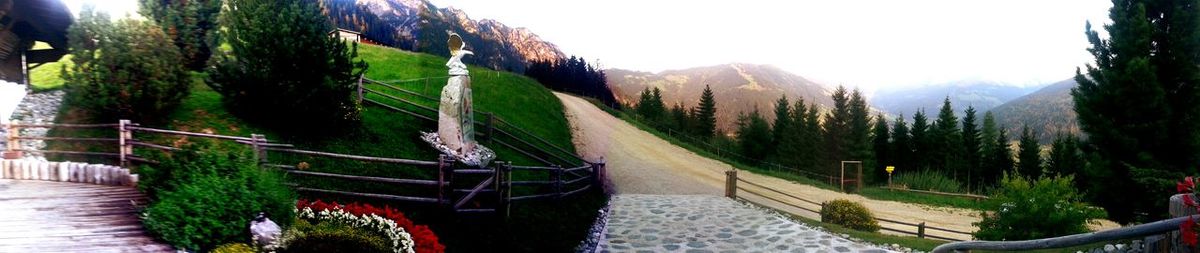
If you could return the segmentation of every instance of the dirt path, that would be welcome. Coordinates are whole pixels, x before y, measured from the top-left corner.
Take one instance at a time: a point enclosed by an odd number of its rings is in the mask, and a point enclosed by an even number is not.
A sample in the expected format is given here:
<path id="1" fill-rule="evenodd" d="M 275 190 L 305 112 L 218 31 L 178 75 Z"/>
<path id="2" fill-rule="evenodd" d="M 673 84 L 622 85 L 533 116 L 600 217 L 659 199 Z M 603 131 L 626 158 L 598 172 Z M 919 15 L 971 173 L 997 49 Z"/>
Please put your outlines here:
<path id="1" fill-rule="evenodd" d="M 618 194 L 702 194 L 723 195 L 724 179 L 723 171 L 730 169 L 731 165 L 704 157 L 670 143 L 635 127 L 603 111 L 581 98 L 555 92 L 563 103 L 574 134 L 577 150 L 589 160 L 606 159 L 609 174 Z M 925 222 L 928 226 L 972 233 L 975 229 L 972 223 L 980 221 L 977 211 L 956 208 L 934 207 L 899 202 L 868 199 L 858 195 L 845 194 L 744 171 L 738 171 L 740 178 L 819 203 L 835 199 L 847 199 L 864 204 L 878 217 L 913 223 Z M 809 218 L 820 219 L 818 214 L 768 200 L 748 194 L 740 194 L 755 202 Z M 773 198 L 791 200 L 792 204 L 819 211 L 820 206 L 800 201 L 795 201 L 781 195 L 749 185 L 742 186 L 763 193 Z M 969 241 L 969 236 L 927 229 L 928 234 Z M 916 231 L 915 227 L 880 223 L 885 227 L 906 231 Z M 1111 221 L 1107 227 L 1112 227 Z"/>

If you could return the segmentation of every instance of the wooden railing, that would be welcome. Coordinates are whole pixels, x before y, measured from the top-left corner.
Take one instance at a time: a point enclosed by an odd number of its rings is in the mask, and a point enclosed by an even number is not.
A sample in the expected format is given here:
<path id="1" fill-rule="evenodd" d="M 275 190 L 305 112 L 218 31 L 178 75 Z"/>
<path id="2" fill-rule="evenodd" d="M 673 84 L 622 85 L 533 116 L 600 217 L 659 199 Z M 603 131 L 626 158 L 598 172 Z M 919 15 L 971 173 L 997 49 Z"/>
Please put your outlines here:
<path id="1" fill-rule="evenodd" d="M 292 185 L 300 192 L 328 194 L 406 202 L 441 205 L 454 212 L 463 213 L 496 212 L 506 216 L 512 202 L 540 199 L 558 199 L 580 193 L 588 189 L 600 186 L 604 176 L 604 163 L 588 163 L 568 168 L 557 166 L 515 166 L 505 161 L 497 161 L 485 168 L 459 166 L 452 157 L 442 155 L 433 160 L 367 156 L 298 149 L 294 145 L 274 142 L 259 134 L 253 134 L 249 137 L 220 135 L 143 127 L 125 119 L 116 124 L 22 124 L 15 122 L 1 126 L 8 129 L 8 144 L 4 156 L 21 156 L 22 152 L 49 154 L 64 154 L 111 158 L 125 168 L 132 168 L 134 163 L 156 164 L 159 162 L 136 154 L 146 151 L 176 152 L 182 148 L 167 144 L 153 143 L 147 139 L 134 138 L 146 134 L 151 134 L 205 138 L 232 142 L 248 146 L 253 150 L 260 167 L 276 169 L 292 175 L 363 182 L 381 183 L 398 187 L 436 187 L 436 194 L 410 196 L 389 194 L 358 192 L 317 188 L 301 185 Z M 289 154 L 421 168 L 437 170 L 437 179 L 401 178 L 355 175 L 323 171 L 305 170 L 299 166 L 270 161 L 273 154 Z M 116 148 L 117 152 L 96 152 L 65 150 L 33 150 L 20 148 L 20 140 L 46 140 L 68 142 L 95 142 L 106 143 Z M 114 129 L 118 138 L 65 137 L 27 137 L 19 135 L 22 128 L 75 128 Z M 551 179 L 546 181 L 512 181 L 512 173 L 515 169 L 524 173 L 545 173 Z M 465 208 L 465 204 L 486 195 L 495 200 L 492 208 Z M 513 187 L 528 187 L 531 194 L 513 196 Z M 488 177 L 476 183 L 468 179 L 467 175 L 484 175 Z M 454 188 L 458 182 L 470 183 L 469 188 Z M 540 186 L 551 186 L 549 191 L 538 191 Z"/>
<path id="2" fill-rule="evenodd" d="M 754 203 L 754 201 L 738 195 L 739 192 L 746 193 L 784 205 L 813 213 L 819 216 L 824 204 L 822 203 L 800 197 L 786 192 L 738 177 L 736 170 L 730 170 L 725 172 L 726 176 L 725 195 L 730 198 Z M 961 239 L 951 238 L 947 236 L 930 234 L 929 231 L 936 231 L 940 234 L 971 237 L 971 233 L 967 232 L 929 226 L 924 222 L 908 222 L 891 219 L 876 217 L 875 219 L 883 225 L 890 224 L 893 226 L 881 226 L 881 230 L 914 236 L 922 238 L 927 238 L 950 241 L 961 241 Z M 771 192 L 785 197 L 771 197 L 762 191 Z M 914 230 L 905 230 L 894 228 L 896 225 L 906 227 L 912 227 Z M 795 200 L 816 207 L 808 207 L 796 204 Z M 749 189 L 741 186 L 743 184 L 755 187 L 755 189 Z M 762 206 L 767 207 L 772 207 L 763 203 L 756 203 Z M 791 213 L 784 210 L 778 209 L 776 210 L 786 213 Z"/>
<path id="3" fill-rule="evenodd" d="M 512 124 L 493 113 L 476 110 L 475 115 L 476 135 L 479 141 L 484 143 L 499 145 L 527 156 L 546 166 L 577 166 L 592 163 L 570 151 L 555 144 L 539 136 Z M 361 78 L 359 84 L 359 100 L 364 104 L 371 104 L 390 110 L 410 115 L 416 118 L 431 122 L 437 122 L 437 109 L 430 105 L 436 105 L 439 99 L 424 94 L 428 91 L 418 92 L 409 90 L 390 83 Z M 397 80 L 392 82 L 406 83 L 424 83 L 427 88 L 429 80 L 437 78 L 419 78 L 421 79 Z"/>
<path id="4" fill-rule="evenodd" d="M 972 250 L 1013 251 L 1023 251 L 1045 249 L 1055 249 L 1130 238 L 1149 237 L 1145 246 L 1147 250 L 1141 252 L 1158 252 L 1163 248 L 1171 248 L 1171 244 L 1163 234 L 1174 231 L 1178 231 L 1182 222 L 1191 222 L 1196 219 L 1200 219 L 1200 215 L 1192 215 L 1111 230 L 1041 239 L 1018 241 L 971 241 L 950 243 L 941 245 L 934 249 L 932 253 L 968 252 Z"/>

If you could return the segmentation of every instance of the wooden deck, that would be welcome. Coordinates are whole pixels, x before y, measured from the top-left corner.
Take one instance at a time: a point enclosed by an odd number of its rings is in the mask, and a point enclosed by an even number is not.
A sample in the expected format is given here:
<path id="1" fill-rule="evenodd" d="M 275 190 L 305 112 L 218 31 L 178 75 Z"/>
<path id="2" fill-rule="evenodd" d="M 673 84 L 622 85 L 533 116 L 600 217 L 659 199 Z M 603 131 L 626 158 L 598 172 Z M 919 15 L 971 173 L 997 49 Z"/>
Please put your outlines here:
<path id="1" fill-rule="evenodd" d="M 138 217 L 138 212 L 146 203 L 146 197 L 134 188 L 125 186 L 107 186 L 77 183 L 0 179 L 0 252 L 173 252 L 173 248 L 149 236 Z"/>

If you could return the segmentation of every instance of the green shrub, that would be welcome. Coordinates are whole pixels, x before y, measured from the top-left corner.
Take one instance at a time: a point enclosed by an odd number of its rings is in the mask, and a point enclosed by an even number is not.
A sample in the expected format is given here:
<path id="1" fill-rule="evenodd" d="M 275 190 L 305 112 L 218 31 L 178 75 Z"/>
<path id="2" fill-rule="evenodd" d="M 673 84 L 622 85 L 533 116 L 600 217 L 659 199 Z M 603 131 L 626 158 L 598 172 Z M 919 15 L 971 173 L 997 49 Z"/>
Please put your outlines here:
<path id="1" fill-rule="evenodd" d="M 129 119 L 141 122 L 159 122 L 175 108 L 188 93 L 190 86 L 190 79 L 188 73 L 181 63 L 183 58 L 169 37 L 158 27 L 152 23 L 127 18 L 112 22 L 107 15 L 95 12 L 93 8 L 85 8 L 79 15 L 79 20 L 68 31 L 72 56 L 69 70 L 65 66 L 61 69 L 65 78 L 68 104 L 85 109 L 97 121 L 112 121 L 116 119 Z"/>
<path id="2" fill-rule="evenodd" d="M 279 173 L 259 169 L 253 160 L 239 155 L 207 150 L 202 152 L 184 151 L 162 163 L 169 166 L 145 167 L 142 173 L 146 173 L 149 183 L 142 185 L 143 189 L 150 189 L 154 194 L 154 200 L 144 213 L 144 224 L 148 231 L 175 246 L 192 250 L 207 250 L 223 243 L 245 241 L 249 238 L 248 229 L 249 220 L 259 212 L 266 212 L 275 222 L 284 227 L 289 226 L 294 216 L 295 193 L 283 184 L 283 178 Z"/>
<path id="3" fill-rule="evenodd" d="M 231 50 L 215 58 L 215 66 L 209 69 L 209 86 L 221 93 L 227 108 L 246 119 L 252 119 L 265 124 L 275 124 L 288 130 L 312 131 L 329 129 L 325 128 L 360 121 L 359 106 L 354 96 L 358 78 L 366 69 L 366 62 L 353 60 L 357 55 L 357 44 L 347 45 L 337 37 L 327 35 L 333 28 L 320 10 L 317 1 L 228 0 L 221 14 L 222 30 Z"/>
<path id="4" fill-rule="evenodd" d="M 859 203 L 843 199 L 838 199 L 823 203 L 822 208 L 820 211 L 821 221 L 841 225 L 856 230 L 872 232 L 879 230 L 880 226 L 869 210 Z"/>
<path id="5" fill-rule="evenodd" d="M 962 183 L 935 171 L 928 170 L 916 172 L 909 172 L 897 173 L 893 175 L 893 185 L 900 186 L 905 186 L 909 189 L 933 191 L 953 193 L 959 193 L 963 192 L 963 187 Z"/>
<path id="6" fill-rule="evenodd" d="M 1088 220 L 1106 217 L 1104 210 L 1090 206 L 1080 201 L 1081 196 L 1072 185 L 1073 176 L 1043 176 L 1035 181 L 1019 175 L 1010 175 L 1005 172 L 995 195 L 987 203 L 993 211 L 983 212 L 981 221 L 974 224 L 980 228 L 973 236 L 983 240 L 1023 240 L 1044 238 L 1089 232 L 1086 224 Z"/>
<path id="7" fill-rule="evenodd" d="M 252 247 L 247 244 L 243 243 L 231 243 L 229 244 L 225 244 L 218 247 L 211 251 L 210 253 L 255 253 L 255 251 Z"/>
<path id="8" fill-rule="evenodd" d="M 287 231 L 285 248 L 280 251 L 281 253 L 336 252 L 391 252 L 390 240 L 385 236 L 348 225 L 334 222 L 321 222 L 313 224 L 303 220 L 297 220 L 294 226 Z"/>

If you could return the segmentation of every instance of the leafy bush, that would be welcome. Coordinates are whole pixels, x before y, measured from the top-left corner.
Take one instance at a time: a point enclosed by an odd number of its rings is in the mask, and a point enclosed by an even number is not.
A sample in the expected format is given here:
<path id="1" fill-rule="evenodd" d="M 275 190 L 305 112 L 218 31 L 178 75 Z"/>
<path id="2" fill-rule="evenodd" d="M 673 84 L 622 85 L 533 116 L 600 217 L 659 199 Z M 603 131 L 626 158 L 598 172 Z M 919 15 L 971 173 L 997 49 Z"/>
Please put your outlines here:
<path id="1" fill-rule="evenodd" d="M 158 122 L 179 104 L 189 91 L 190 79 L 187 70 L 181 65 L 182 57 L 170 38 L 158 27 L 152 23 L 131 19 L 123 19 L 113 22 L 107 15 L 95 12 L 93 8 L 85 8 L 79 15 L 79 20 L 68 31 L 71 44 L 72 64 L 69 72 L 65 66 L 62 71 L 66 81 L 67 101 L 72 105 L 87 110 L 96 120 L 111 121 L 117 119 L 130 119 L 142 122 Z"/>
<path id="2" fill-rule="evenodd" d="M 820 211 L 821 221 L 841 225 L 852 229 L 871 232 L 879 230 L 880 226 L 868 209 L 858 203 L 843 199 L 838 199 L 823 203 L 822 208 Z"/>
<path id="3" fill-rule="evenodd" d="M 360 119 L 359 108 L 355 98 L 356 81 L 366 69 L 366 62 L 353 60 L 357 55 L 357 43 L 348 46 L 338 38 L 327 35 L 333 28 L 318 7 L 316 1 L 229 0 L 222 12 L 222 22 L 230 51 L 216 58 L 215 66 L 209 69 L 209 85 L 222 94 L 227 108 L 247 119 L 254 119 L 262 123 L 284 125 L 290 130 L 315 131 L 324 127 L 356 122 Z"/>
<path id="4" fill-rule="evenodd" d="M 974 224 L 980 228 L 973 236 L 984 240 L 1025 240 L 1051 237 L 1088 232 L 1086 224 L 1088 220 L 1106 217 L 1104 210 L 1090 206 L 1080 201 L 1082 196 L 1072 186 L 1073 176 L 1043 176 L 1036 181 L 1019 175 L 1010 175 L 1005 173 L 995 194 L 987 203 L 995 211 L 983 212 L 981 221 Z"/>
<path id="5" fill-rule="evenodd" d="M 211 253 L 255 253 L 255 251 L 252 247 L 247 244 L 243 243 L 232 243 L 228 244 L 225 244 L 218 247 L 211 251 Z"/>
<path id="6" fill-rule="evenodd" d="M 390 252 L 389 241 L 382 235 L 348 225 L 335 222 L 321 222 L 313 224 L 303 220 L 297 220 L 292 228 L 287 231 L 287 246 L 280 253 L 337 252 Z"/>
<path id="7" fill-rule="evenodd" d="M 170 159 L 163 161 L 163 166 L 142 168 L 148 182 L 140 187 L 151 192 L 154 200 L 144 213 L 144 224 L 151 233 L 175 246 L 192 250 L 207 250 L 223 243 L 243 241 L 249 238 L 248 229 L 249 220 L 259 212 L 265 212 L 279 225 L 285 227 L 293 220 L 295 193 L 284 185 L 282 175 L 275 172 L 259 169 L 253 160 L 239 155 L 208 150 L 202 152 L 192 151 L 182 151 Z"/>
<path id="8" fill-rule="evenodd" d="M 942 192 L 957 193 L 963 192 L 963 187 L 962 183 L 935 171 L 929 170 L 914 172 L 896 173 L 893 177 L 893 185 L 904 186 L 910 189 L 934 191 Z"/>

